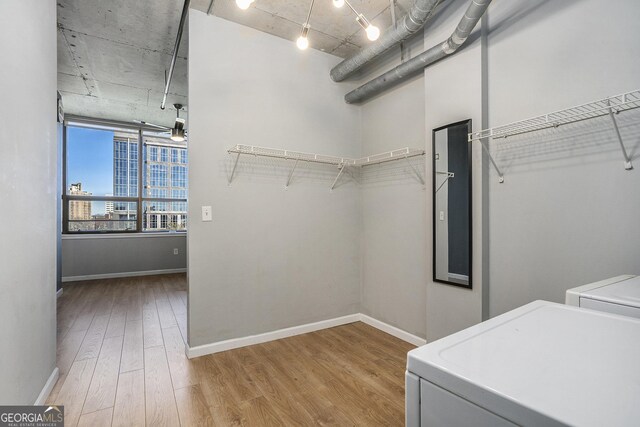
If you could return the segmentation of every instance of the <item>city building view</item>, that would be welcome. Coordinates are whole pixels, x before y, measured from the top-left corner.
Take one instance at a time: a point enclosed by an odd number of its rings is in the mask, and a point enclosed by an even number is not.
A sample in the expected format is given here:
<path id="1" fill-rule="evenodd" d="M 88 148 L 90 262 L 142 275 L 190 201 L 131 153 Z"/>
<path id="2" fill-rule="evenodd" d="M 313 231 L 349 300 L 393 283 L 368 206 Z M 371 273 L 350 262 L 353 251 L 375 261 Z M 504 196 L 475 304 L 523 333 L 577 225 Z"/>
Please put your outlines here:
<path id="1" fill-rule="evenodd" d="M 92 214 L 92 205 L 91 201 L 79 200 L 73 200 L 69 202 L 69 220 L 80 221 L 91 220 Z M 75 183 L 70 185 L 69 192 L 70 195 L 91 195 L 91 193 L 82 190 L 82 183 Z"/>
<path id="2" fill-rule="evenodd" d="M 80 181 L 71 184 L 66 193 L 71 196 L 105 196 L 105 200 L 69 200 L 68 231 L 73 232 L 110 231 L 137 231 L 138 202 L 118 198 L 138 198 L 138 181 L 142 175 L 142 231 L 186 231 L 187 221 L 187 168 L 188 162 L 186 142 L 175 142 L 158 134 L 144 134 L 142 173 L 139 173 L 139 160 L 138 133 L 122 131 L 89 130 L 81 129 L 84 134 L 90 135 L 85 139 L 100 142 L 106 155 L 106 143 L 110 144 L 111 160 L 107 166 L 107 159 L 96 160 L 96 168 L 75 173 L 72 179 L 77 179 L 79 175 L 83 175 L 87 181 L 94 181 L 95 190 L 90 192 L 87 185 Z M 70 151 L 74 154 L 73 138 L 70 138 Z M 71 165 L 70 170 L 75 171 Z"/>

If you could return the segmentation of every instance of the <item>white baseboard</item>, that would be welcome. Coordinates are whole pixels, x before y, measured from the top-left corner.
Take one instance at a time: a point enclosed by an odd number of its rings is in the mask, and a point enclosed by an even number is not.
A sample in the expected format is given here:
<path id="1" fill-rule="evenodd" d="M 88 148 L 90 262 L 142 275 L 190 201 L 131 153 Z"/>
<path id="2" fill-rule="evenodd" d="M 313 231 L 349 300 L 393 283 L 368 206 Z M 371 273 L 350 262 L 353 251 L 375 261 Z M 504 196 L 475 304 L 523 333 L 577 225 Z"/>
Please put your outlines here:
<path id="1" fill-rule="evenodd" d="M 63 288 L 61 288 L 57 290 L 56 294 L 56 298 L 60 298 L 58 297 L 62 296 L 63 292 Z"/>
<path id="2" fill-rule="evenodd" d="M 186 354 L 189 359 L 206 355 L 276 340 L 316 331 L 360 321 L 407 342 L 418 346 L 426 344 L 426 340 L 416 336 L 366 315 L 359 313 L 283 329 L 250 336 L 232 339 L 194 347 L 190 347 L 186 346 Z"/>
<path id="3" fill-rule="evenodd" d="M 36 400 L 34 405 L 44 405 L 46 400 L 54 387 L 59 377 L 59 371 L 58 367 L 55 367 Z"/>
<path id="4" fill-rule="evenodd" d="M 187 272 L 187 268 L 179 268 L 177 269 L 151 270 L 145 271 L 126 272 L 110 273 L 89 275 L 77 276 L 67 276 L 62 278 L 62 282 L 69 282 L 91 280 L 101 279 L 118 278 L 140 276 L 155 275 L 166 274 L 179 273 L 183 273 Z"/>
<path id="5" fill-rule="evenodd" d="M 360 321 L 402 340 L 417 346 L 421 346 L 426 344 L 426 340 L 417 336 L 411 334 L 405 331 L 364 314 L 360 314 Z"/>
<path id="6" fill-rule="evenodd" d="M 232 339 L 194 347 L 186 347 L 186 353 L 188 358 L 192 358 L 238 348 L 267 342 L 302 334 L 316 331 L 359 321 L 359 313 L 346 316 L 302 325 L 250 336 Z"/>

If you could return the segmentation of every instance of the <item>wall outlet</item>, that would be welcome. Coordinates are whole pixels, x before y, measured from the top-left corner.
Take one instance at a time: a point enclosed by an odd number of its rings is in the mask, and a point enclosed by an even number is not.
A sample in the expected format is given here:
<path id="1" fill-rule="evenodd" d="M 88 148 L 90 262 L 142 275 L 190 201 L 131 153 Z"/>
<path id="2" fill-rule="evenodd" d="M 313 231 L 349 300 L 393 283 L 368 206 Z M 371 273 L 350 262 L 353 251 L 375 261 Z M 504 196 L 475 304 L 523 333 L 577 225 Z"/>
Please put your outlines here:
<path id="1" fill-rule="evenodd" d="M 178 248 L 174 248 L 173 250 L 173 254 L 176 255 L 180 254 L 179 253 L 179 249 Z"/>

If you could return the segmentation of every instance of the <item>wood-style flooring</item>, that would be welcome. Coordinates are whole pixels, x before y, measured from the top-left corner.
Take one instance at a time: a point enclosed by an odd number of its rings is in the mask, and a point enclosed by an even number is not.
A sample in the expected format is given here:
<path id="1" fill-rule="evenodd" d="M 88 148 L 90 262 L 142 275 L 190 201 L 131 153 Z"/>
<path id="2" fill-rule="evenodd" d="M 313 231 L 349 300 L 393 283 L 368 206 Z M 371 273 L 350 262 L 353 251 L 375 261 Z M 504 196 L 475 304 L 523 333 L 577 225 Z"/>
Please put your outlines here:
<path id="1" fill-rule="evenodd" d="M 65 426 L 279 426 L 324 425 L 401 426 L 404 422 L 404 373 L 407 351 L 415 347 L 360 322 L 188 360 L 185 355 L 187 299 L 185 274 L 68 283 L 58 301 L 58 362 L 60 377 L 48 399 L 47 404 L 65 405 Z"/>

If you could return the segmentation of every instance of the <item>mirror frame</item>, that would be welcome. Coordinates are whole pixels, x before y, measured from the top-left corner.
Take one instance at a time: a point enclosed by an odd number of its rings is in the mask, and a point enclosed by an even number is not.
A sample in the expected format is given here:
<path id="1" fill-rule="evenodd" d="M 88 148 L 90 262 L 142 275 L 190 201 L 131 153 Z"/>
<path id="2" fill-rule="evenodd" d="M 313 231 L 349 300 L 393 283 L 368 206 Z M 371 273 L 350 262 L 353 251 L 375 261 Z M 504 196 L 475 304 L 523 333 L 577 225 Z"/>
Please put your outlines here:
<path id="1" fill-rule="evenodd" d="M 435 138 L 436 132 L 455 126 L 467 124 L 468 133 L 472 132 L 472 120 L 468 119 L 442 126 L 432 130 L 432 149 L 431 153 L 432 161 L 432 229 L 433 238 L 432 255 L 432 278 L 434 282 L 445 284 L 468 289 L 472 289 L 473 282 L 472 278 L 473 266 L 473 238 L 472 217 L 473 209 L 472 198 L 472 144 L 466 140 L 468 156 L 467 166 L 469 171 L 469 178 L 468 185 L 469 190 L 468 194 L 469 212 L 468 217 L 469 225 L 469 277 L 467 285 L 439 279 L 436 278 L 436 215 L 436 177 Z"/>

